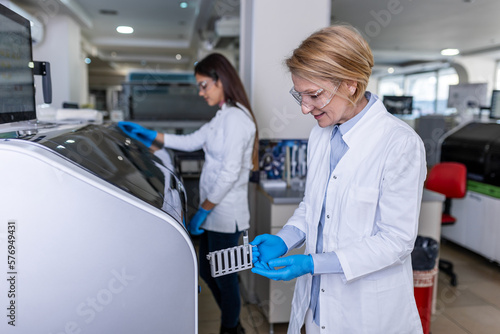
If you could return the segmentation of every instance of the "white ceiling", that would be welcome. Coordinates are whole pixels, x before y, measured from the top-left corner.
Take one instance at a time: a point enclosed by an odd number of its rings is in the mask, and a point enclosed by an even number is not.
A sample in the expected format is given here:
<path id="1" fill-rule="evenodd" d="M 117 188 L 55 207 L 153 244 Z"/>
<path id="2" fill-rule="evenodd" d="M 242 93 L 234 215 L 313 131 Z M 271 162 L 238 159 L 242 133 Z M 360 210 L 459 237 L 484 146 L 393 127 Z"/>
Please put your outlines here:
<path id="1" fill-rule="evenodd" d="M 149 0 L 135 1 L 113 0 L 53 0 L 80 22 L 85 39 L 93 46 L 91 50 L 94 56 L 101 59 L 92 62 L 95 69 L 111 62 L 114 69 L 145 66 L 161 69 L 178 69 L 191 70 L 194 61 L 198 55 L 199 44 L 206 39 L 213 43 L 214 21 L 223 16 L 239 16 L 239 0 L 187 0 L 188 7 L 184 9 L 179 6 L 180 0 Z M 376 64 L 402 66 L 424 62 L 442 61 L 448 59 L 439 53 L 442 48 L 458 48 L 465 55 L 481 53 L 485 51 L 496 52 L 500 49 L 500 0 L 332 0 L 332 22 L 347 22 L 357 27 L 367 38 L 374 52 Z M 114 29 L 119 25 L 130 25 L 136 30 L 133 35 L 120 35 Z M 30 5 L 32 9 L 40 6 L 40 0 L 14 0 L 18 5 Z M 103 14 L 100 10 L 115 11 L 115 15 Z M 177 54 L 183 55 L 181 60 L 176 59 Z"/>
<path id="2" fill-rule="evenodd" d="M 410 63 L 414 61 L 427 61 L 444 59 L 440 55 L 440 50 L 444 48 L 458 48 L 464 56 L 484 51 L 488 49 L 500 49 L 500 1 L 496 0 L 366 0 L 359 1 L 344 0 L 332 0 L 332 11 L 333 21 L 342 21 L 351 23 L 364 33 L 368 39 L 379 64 Z"/>

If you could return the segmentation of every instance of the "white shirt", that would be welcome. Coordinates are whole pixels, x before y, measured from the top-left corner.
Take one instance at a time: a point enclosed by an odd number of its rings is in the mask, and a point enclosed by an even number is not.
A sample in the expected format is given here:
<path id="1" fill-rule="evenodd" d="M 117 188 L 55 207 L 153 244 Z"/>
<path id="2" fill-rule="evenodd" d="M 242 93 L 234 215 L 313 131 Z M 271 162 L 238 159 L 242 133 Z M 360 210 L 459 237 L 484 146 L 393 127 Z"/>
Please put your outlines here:
<path id="1" fill-rule="evenodd" d="M 200 178 L 200 204 L 207 199 L 216 205 L 201 227 L 206 230 L 224 233 L 232 233 L 248 229 L 250 217 L 248 205 L 248 184 L 252 163 L 252 157 L 253 147 L 256 130 L 255 125 L 248 110 L 241 105 L 231 106 L 224 104 L 211 120 L 194 133 L 186 135 L 164 134 L 164 147 L 185 151 L 192 151 L 203 149 L 205 154 L 205 161 Z"/>

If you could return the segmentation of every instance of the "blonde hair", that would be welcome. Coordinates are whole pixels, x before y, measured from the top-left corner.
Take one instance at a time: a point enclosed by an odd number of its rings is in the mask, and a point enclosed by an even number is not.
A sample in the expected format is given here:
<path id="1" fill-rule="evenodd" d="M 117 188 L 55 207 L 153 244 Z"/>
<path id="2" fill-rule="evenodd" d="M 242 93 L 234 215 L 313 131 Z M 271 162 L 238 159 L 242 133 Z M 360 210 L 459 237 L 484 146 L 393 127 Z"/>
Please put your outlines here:
<path id="1" fill-rule="evenodd" d="M 367 42 L 354 27 L 347 25 L 335 25 L 320 30 L 314 33 L 302 42 L 300 46 L 294 50 L 292 56 L 285 61 L 286 65 L 292 74 L 313 82 L 320 80 L 332 82 L 353 81 L 357 83 L 357 89 L 352 96 L 345 94 L 339 89 L 338 95 L 344 97 L 352 103 L 356 104 L 365 92 L 374 62 L 371 50 Z"/>

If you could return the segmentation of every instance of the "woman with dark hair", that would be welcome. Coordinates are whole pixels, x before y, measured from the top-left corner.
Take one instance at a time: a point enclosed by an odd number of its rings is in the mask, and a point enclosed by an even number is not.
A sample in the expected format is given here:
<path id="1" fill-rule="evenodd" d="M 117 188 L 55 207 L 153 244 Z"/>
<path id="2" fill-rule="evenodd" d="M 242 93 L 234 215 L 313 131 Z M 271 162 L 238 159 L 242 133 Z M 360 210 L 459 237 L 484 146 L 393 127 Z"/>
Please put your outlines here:
<path id="1" fill-rule="evenodd" d="M 189 232 L 194 235 L 201 235 L 199 248 L 200 274 L 210 288 L 221 311 L 221 334 L 230 333 L 244 333 L 239 320 L 241 305 L 238 278 L 236 273 L 215 278 L 211 277 L 209 263 L 206 256 L 209 252 L 237 246 L 241 232 L 249 228 L 250 216 L 247 197 L 250 170 L 258 170 L 258 141 L 256 121 L 242 83 L 235 69 L 223 55 L 215 53 L 208 56 L 195 65 L 195 75 L 200 94 L 210 106 L 218 105 L 220 108 L 213 119 L 194 133 L 186 135 L 178 135 L 158 133 L 131 122 L 120 122 L 118 126 L 131 137 L 154 149 L 161 146 L 184 151 L 192 151 L 203 149 L 205 154 L 205 161 L 200 178 L 200 207 L 188 225 Z"/>

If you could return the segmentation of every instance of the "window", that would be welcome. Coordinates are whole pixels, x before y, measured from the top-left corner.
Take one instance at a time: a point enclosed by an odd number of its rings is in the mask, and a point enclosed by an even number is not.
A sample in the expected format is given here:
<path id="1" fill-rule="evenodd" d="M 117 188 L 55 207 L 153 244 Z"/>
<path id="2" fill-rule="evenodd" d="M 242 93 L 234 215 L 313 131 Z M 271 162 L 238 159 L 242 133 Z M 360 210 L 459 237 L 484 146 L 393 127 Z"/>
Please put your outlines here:
<path id="1" fill-rule="evenodd" d="M 458 76 L 456 72 L 452 67 L 428 72 L 401 75 L 387 76 L 379 79 L 378 88 L 378 94 L 381 98 L 385 95 L 403 96 L 404 95 L 413 96 L 413 109 L 415 115 L 442 114 L 447 113 L 448 87 L 450 85 L 458 84 Z M 499 74 L 500 72 L 500 64 L 499 66 Z"/>
<path id="2" fill-rule="evenodd" d="M 424 73 L 408 75 L 405 78 L 405 94 L 413 97 L 413 105 L 414 113 L 425 115 L 432 114 L 435 112 L 436 94 L 436 87 L 437 83 L 436 72 L 428 72 Z"/>
<path id="3" fill-rule="evenodd" d="M 443 69 L 438 71 L 438 80 L 437 103 L 437 107 L 436 112 L 439 114 L 443 114 L 447 113 L 447 103 L 449 92 L 449 86 L 458 84 L 459 80 L 458 76 L 456 72 L 453 68 Z"/>
<path id="4" fill-rule="evenodd" d="M 404 95 L 404 76 L 401 75 L 397 76 L 393 76 L 385 77 L 380 79 L 378 88 L 379 92 L 378 94 L 382 99 L 384 95 L 389 96 L 400 96 Z"/>

